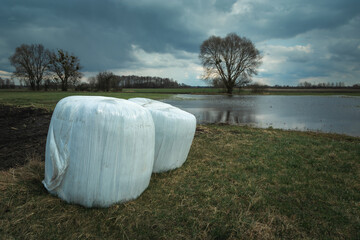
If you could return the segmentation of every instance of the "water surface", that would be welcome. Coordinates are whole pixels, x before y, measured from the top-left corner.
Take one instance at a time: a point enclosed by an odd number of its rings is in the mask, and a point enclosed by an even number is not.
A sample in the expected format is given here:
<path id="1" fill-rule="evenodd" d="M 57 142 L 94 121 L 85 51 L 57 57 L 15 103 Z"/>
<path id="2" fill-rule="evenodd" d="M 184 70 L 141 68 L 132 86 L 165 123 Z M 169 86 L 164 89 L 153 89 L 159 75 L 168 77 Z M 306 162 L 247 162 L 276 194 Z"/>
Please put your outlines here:
<path id="1" fill-rule="evenodd" d="M 249 125 L 264 128 L 271 127 L 285 129 L 306 130 L 339 133 L 355 136 L 360 136 L 360 97 L 334 96 L 237 96 L 215 95 L 195 95 L 179 94 L 171 98 L 163 101 L 169 103 L 195 115 L 198 123 L 226 123 L 244 125 Z"/>

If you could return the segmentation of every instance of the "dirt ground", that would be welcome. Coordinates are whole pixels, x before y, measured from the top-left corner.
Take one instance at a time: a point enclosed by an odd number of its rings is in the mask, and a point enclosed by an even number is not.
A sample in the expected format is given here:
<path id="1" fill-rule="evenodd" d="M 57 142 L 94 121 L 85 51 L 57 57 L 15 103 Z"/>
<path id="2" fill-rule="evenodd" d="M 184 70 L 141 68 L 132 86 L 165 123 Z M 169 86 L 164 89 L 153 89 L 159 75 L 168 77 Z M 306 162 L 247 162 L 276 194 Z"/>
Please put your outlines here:
<path id="1" fill-rule="evenodd" d="M 33 155 L 41 156 L 41 160 L 45 160 L 45 153 L 46 139 L 52 113 L 42 109 L 30 107 L 16 107 L 0 104 L 0 171 L 19 166 L 24 165 L 31 157 Z M 202 127 L 198 126 L 196 130 L 197 133 L 205 131 Z"/>
<path id="2" fill-rule="evenodd" d="M 7 106 L 0 104 L 0 170 L 4 170 L 21 165 L 25 164 L 28 158 L 33 154 L 40 155 L 43 160 L 45 159 L 45 153 L 46 137 L 51 117 L 51 113 L 45 110 L 29 107 L 24 108 Z"/>

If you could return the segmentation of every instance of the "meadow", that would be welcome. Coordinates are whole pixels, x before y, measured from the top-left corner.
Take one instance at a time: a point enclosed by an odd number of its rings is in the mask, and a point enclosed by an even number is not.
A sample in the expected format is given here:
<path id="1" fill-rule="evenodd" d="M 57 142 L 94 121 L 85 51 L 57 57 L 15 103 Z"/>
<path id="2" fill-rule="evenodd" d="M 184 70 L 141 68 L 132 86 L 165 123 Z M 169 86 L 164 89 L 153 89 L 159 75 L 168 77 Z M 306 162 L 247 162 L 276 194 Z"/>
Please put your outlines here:
<path id="1" fill-rule="evenodd" d="M 28 151 L 25 165 L 0 171 L 0 239 L 7 239 L 199 239 L 360 239 L 360 138 L 331 134 L 277 130 L 225 125 L 199 125 L 187 160 L 181 168 L 169 172 L 152 175 L 150 185 L 138 199 L 129 202 L 116 204 L 108 208 L 87 209 L 81 206 L 68 204 L 48 193 L 41 183 L 44 177 L 44 160 L 38 151 Z M 26 93 L 22 95 L 0 92 L 0 104 L 14 104 L 22 107 L 29 106 L 42 107 L 50 111 L 59 99 L 72 93 Z M 98 94 L 125 98 L 141 96 L 160 99 L 166 95 L 149 93 L 98 93 Z"/>
<path id="2" fill-rule="evenodd" d="M 58 91 L 41 91 L 37 92 L 27 91 L 6 91 L 2 90 L 0 93 L 0 103 L 5 105 L 26 106 L 30 106 L 40 108 L 44 108 L 49 110 L 53 110 L 57 102 L 63 98 L 70 96 L 77 95 L 105 96 L 126 99 L 134 97 L 145 97 L 158 100 L 167 98 L 171 96 L 171 94 L 157 93 L 144 93 L 122 92 L 86 92 L 70 91 L 66 92 Z"/>

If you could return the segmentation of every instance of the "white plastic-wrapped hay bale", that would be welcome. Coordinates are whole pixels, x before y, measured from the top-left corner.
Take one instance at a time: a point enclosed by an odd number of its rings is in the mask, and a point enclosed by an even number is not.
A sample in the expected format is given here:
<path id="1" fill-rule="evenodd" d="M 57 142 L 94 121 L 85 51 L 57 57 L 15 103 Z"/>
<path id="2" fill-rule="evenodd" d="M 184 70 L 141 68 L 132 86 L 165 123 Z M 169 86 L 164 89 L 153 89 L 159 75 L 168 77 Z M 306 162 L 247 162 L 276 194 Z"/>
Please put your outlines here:
<path id="1" fill-rule="evenodd" d="M 45 178 L 43 183 L 47 190 L 68 202 L 80 204 L 87 207 L 106 207 L 114 203 L 130 200 L 136 198 L 147 188 L 151 176 L 154 159 L 155 132 L 154 125 L 150 112 L 144 108 L 127 100 L 105 97 L 83 96 L 71 96 L 63 99 L 57 104 L 52 116 L 47 138 L 45 165 Z"/>
<path id="2" fill-rule="evenodd" d="M 193 140 L 196 128 L 196 120 L 195 116 L 172 105 L 146 98 L 131 98 L 129 100 L 149 109 L 153 118 L 155 126 L 155 157 L 153 171 L 154 173 L 166 171 L 180 167 L 186 160 Z"/>

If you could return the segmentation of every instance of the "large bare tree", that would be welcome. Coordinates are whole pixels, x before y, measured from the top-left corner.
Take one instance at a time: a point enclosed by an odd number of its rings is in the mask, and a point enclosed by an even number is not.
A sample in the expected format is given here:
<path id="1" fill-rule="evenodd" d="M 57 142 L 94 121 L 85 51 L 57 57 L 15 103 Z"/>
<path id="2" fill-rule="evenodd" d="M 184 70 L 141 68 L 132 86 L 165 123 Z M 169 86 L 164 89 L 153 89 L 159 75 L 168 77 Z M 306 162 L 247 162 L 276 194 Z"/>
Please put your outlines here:
<path id="1" fill-rule="evenodd" d="M 21 46 L 17 47 L 14 54 L 9 58 L 10 62 L 15 68 L 14 74 L 15 76 L 23 79 L 30 85 L 32 90 L 39 90 L 42 81 L 47 72 L 47 70 L 49 63 L 49 50 L 44 48 L 43 44 L 33 44 L 29 45 L 23 44 Z"/>
<path id="2" fill-rule="evenodd" d="M 219 81 L 226 89 L 228 94 L 232 94 L 233 88 L 236 87 L 240 87 L 250 82 L 252 75 L 257 75 L 257 69 L 261 63 L 261 56 L 259 50 L 257 50 L 251 40 L 244 37 L 241 37 L 234 33 L 230 33 L 224 38 L 213 36 L 203 42 L 200 48 L 200 52 L 199 57 L 203 65 L 205 74 L 204 74 L 203 78 L 213 84 L 219 84 Z"/>
<path id="3" fill-rule="evenodd" d="M 73 55 L 71 55 L 67 52 L 63 50 L 60 49 L 56 51 L 58 52 L 52 52 L 50 55 L 50 62 L 49 69 L 56 74 L 56 75 L 61 82 L 62 90 L 63 91 L 67 91 L 68 89 L 69 83 L 74 83 L 82 77 L 82 73 L 78 71 L 82 68 L 81 67 L 79 62 L 79 58 Z"/>

